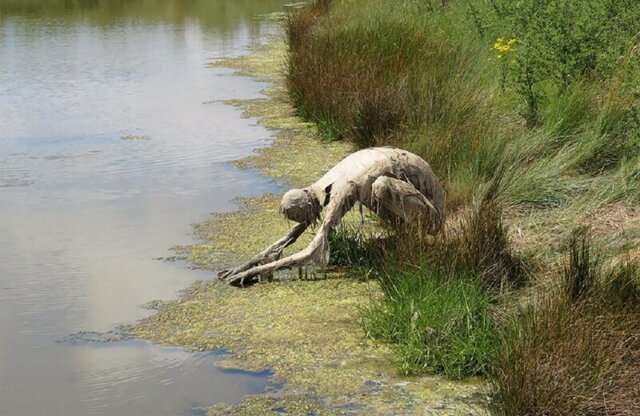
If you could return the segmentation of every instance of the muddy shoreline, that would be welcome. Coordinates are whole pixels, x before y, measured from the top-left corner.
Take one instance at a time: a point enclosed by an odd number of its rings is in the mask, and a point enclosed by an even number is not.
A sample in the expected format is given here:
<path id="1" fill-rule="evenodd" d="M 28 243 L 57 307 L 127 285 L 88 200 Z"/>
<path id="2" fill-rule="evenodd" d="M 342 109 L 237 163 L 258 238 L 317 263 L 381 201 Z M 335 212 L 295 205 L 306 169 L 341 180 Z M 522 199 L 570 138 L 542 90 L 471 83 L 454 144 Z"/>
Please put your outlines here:
<path id="1" fill-rule="evenodd" d="M 455 382 L 435 376 L 419 377 L 400 377 L 396 373 L 390 348 L 367 339 L 360 324 L 360 308 L 380 293 L 377 284 L 352 278 L 344 271 L 333 271 L 314 280 L 290 280 L 258 285 L 248 289 L 235 289 L 214 281 L 194 285 L 179 299 L 158 305 L 157 313 L 135 325 L 131 330 L 134 335 L 158 343 L 185 347 L 193 350 L 224 349 L 231 352 L 223 366 L 258 371 L 268 369 L 274 371 L 274 380 L 284 384 L 278 392 L 248 397 L 237 405 L 218 405 L 208 410 L 210 414 L 239 414 L 252 415 L 275 414 L 477 414 L 483 412 L 486 394 L 480 380 Z M 323 141 L 314 125 L 296 117 L 283 81 L 286 47 L 283 37 L 275 36 L 251 55 L 219 61 L 215 65 L 233 68 L 238 72 L 270 83 L 265 99 L 233 100 L 226 102 L 242 109 L 245 116 L 255 118 L 258 124 L 273 131 L 273 144 L 236 163 L 241 168 L 258 170 L 286 186 L 303 186 L 317 178 L 353 149 L 347 143 Z M 209 220 L 193 226 L 199 243 L 186 247 L 178 247 L 176 252 L 197 266 L 213 271 L 245 259 L 282 235 L 290 225 L 277 214 L 279 195 L 267 194 L 241 201 L 242 209 L 231 213 L 213 214 Z M 310 234 L 288 250 L 295 250 L 308 241 Z"/>

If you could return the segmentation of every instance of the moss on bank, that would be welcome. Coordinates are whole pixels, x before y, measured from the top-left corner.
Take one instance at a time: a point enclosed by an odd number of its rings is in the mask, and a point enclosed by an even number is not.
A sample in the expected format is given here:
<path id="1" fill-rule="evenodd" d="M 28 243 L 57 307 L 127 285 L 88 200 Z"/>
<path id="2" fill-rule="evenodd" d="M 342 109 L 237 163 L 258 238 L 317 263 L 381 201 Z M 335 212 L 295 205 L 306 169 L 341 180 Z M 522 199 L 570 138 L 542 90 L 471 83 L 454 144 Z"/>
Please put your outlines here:
<path id="1" fill-rule="evenodd" d="M 432 406 L 440 409 L 442 414 L 455 414 L 470 406 L 466 401 L 478 393 L 478 383 L 456 383 L 433 377 L 407 379 L 397 378 L 390 361 L 390 351 L 365 339 L 359 320 L 359 308 L 378 294 L 375 285 L 330 273 L 326 279 L 307 281 L 298 280 L 258 285 L 244 291 L 214 282 L 195 286 L 188 297 L 163 306 L 159 312 L 136 327 L 134 334 L 158 342 L 184 346 L 198 350 L 223 348 L 234 353 L 221 365 L 252 370 L 272 369 L 277 379 L 286 382 L 285 394 L 272 400 L 286 400 L 292 394 L 333 411 L 346 408 L 359 409 L 367 413 L 412 412 Z M 262 414 L 259 406 L 253 413 L 257 399 L 252 399 L 241 405 L 228 408 L 243 414 Z M 257 401 L 265 404 L 271 398 Z"/>
<path id="2" fill-rule="evenodd" d="M 276 379 L 284 382 L 284 389 L 274 394 L 249 397 L 240 404 L 215 406 L 209 413 L 258 415 L 271 414 L 463 414 L 480 412 L 485 398 L 483 384 L 478 381 L 454 382 L 438 377 L 401 378 L 397 377 L 390 348 L 375 344 L 366 338 L 360 323 L 360 310 L 370 299 L 382 295 L 378 286 L 335 272 L 317 273 L 315 280 L 293 280 L 255 286 L 242 290 L 214 282 L 197 284 L 181 299 L 161 304 L 157 313 L 132 328 L 135 335 L 160 343 L 183 346 L 193 349 L 225 349 L 232 353 L 223 365 L 254 370 L 272 368 Z M 231 59 L 216 63 L 272 83 L 264 99 L 229 102 L 244 109 L 246 116 L 257 117 L 258 123 L 276 131 L 273 145 L 238 163 L 240 167 L 256 168 L 292 186 L 302 186 L 314 180 L 353 149 L 349 144 L 322 141 L 315 126 L 297 119 L 286 92 L 282 78 L 286 46 L 282 40 L 275 39 L 251 56 Z M 289 226 L 277 213 L 279 195 L 266 195 L 242 201 L 243 209 L 233 213 L 214 214 L 210 220 L 195 227 L 202 243 L 182 248 L 196 264 L 212 269 L 246 258 L 280 236 Z"/>

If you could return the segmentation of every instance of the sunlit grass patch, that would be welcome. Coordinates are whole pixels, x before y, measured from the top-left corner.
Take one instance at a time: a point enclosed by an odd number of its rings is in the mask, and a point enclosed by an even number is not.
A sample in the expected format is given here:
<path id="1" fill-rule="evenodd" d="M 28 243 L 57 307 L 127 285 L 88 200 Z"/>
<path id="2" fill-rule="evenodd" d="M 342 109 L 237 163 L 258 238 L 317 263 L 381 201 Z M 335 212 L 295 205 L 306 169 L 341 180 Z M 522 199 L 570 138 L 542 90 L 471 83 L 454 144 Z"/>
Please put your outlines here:
<path id="1" fill-rule="evenodd" d="M 473 277 L 441 275 L 433 270 L 417 267 L 384 276 L 382 286 L 386 297 L 372 302 L 363 312 L 364 327 L 370 337 L 394 344 L 399 370 L 404 374 L 418 374 L 426 372 L 440 372 L 453 379 L 474 375 L 482 375 L 487 372 L 490 360 L 496 347 L 495 329 L 489 313 L 492 299 Z"/>

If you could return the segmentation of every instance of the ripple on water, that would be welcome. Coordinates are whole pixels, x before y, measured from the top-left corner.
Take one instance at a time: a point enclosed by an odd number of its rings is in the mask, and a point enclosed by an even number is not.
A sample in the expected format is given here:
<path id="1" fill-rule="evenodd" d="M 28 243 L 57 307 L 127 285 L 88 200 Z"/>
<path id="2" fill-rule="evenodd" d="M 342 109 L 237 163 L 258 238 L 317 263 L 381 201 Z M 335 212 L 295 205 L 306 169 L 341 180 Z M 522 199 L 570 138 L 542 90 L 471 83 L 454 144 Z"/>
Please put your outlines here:
<path id="1" fill-rule="evenodd" d="M 10 168 L 0 167 L 0 187 L 4 188 L 19 187 L 26 187 L 32 185 L 35 181 L 35 179 L 31 177 L 30 173 L 26 169 L 14 168 Z"/>

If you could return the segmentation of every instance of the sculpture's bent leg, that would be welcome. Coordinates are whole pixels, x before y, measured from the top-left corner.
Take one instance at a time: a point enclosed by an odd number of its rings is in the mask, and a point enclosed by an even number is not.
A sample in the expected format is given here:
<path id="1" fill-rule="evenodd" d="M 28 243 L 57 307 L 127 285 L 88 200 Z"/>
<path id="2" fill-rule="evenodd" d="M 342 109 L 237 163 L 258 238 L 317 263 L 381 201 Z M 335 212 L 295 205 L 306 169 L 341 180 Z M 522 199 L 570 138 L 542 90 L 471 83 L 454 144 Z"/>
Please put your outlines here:
<path id="1" fill-rule="evenodd" d="M 428 232 L 433 234 L 439 231 L 442 227 L 442 218 L 438 211 L 430 201 L 417 189 L 410 183 L 389 177 L 384 176 L 376 179 L 372 186 L 372 205 L 374 212 L 387 222 L 396 225 L 400 222 L 406 224 L 424 224 Z"/>

